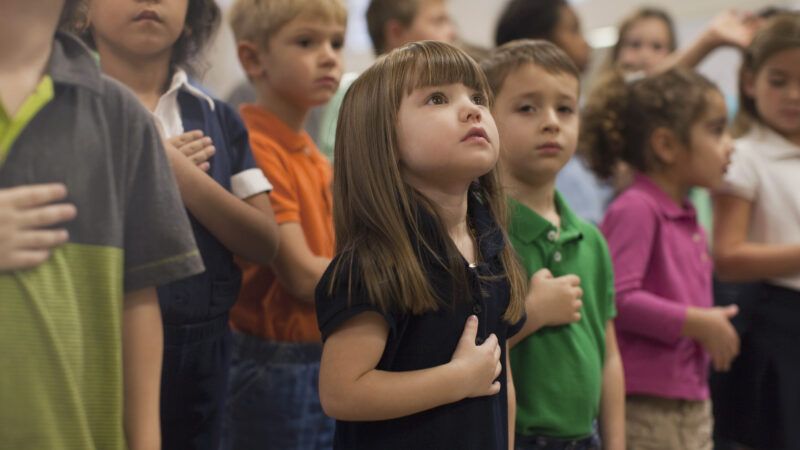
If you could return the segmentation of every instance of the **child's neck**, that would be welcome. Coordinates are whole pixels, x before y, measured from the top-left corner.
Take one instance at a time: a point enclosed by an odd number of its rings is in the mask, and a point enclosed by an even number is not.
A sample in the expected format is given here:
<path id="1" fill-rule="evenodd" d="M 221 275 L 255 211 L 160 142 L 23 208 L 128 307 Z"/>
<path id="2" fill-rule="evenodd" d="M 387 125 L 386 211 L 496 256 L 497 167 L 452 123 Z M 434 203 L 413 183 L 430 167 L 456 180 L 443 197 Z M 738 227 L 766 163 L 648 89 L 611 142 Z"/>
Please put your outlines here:
<path id="1" fill-rule="evenodd" d="M 661 190 L 665 192 L 678 207 L 682 208 L 692 186 L 686 186 L 676 180 L 676 177 L 672 174 L 668 172 L 654 172 L 652 173 L 647 173 L 647 175 Z"/>
<path id="2" fill-rule="evenodd" d="M 35 89 L 45 72 L 52 48 L 54 34 L 60 18 L 60 7 L 46 7 L 35 2 L 12 1 L 4 2 L 0 9 L 0 102 L 5 112 L 13 116 L 25 100 Z"/>
<path id="3" fill-rule="evenodd" d="M 546 180 L 540 183 L 524 183 L 517 180 L 510 176 L 506 176 L 506 188 L 509 196 L 526 206 L 550 222 L 556 227 L 560 227 L 561 223 L 561 218 L 556 206 L 555 197 L 555 178 Z"/>
<path id="4" fill-rule="evenodd" d="M 471 263 L 476 261 L 477 250 L 470 231 L 467 217 L 468 209 L 468 192 L 469 184 L 448 189 L 425 185 L 414 180 L 406 180 L 433 204 L 444 229 L 464 258 Z"/>
<path id="5" fill-rule="evenodd" d="M 137 58 L 121 54 L 98 42 L 98 51 L 103 72 L 126 85 L 132 90 L 149 111 L 154 111 L 169 82 L 171 52 L 150 58 Z"/>
<path id="6" fill-rule="evenodd" d="M 293 130 L 298 133 L 303 130 L 309 112 L 309 108 L 293 103 L 267 86 L 265 87 L 257 88 L 257 104 L 261 107 L 271 112 L 287 125 Z"/>

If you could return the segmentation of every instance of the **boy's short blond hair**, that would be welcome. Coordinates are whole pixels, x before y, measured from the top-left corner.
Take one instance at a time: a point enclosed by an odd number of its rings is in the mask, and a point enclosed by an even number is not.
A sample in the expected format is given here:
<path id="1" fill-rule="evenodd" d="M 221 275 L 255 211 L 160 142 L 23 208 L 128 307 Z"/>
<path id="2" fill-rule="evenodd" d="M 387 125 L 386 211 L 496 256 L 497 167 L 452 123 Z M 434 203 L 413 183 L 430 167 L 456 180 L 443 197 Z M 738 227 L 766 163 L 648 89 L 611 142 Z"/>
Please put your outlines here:
<path id="1" fill-rule="evenodd" d="M 248 40 L 258 44 L 266 45 L 269 39 L 290 21 L 302 15 L 306 15 L 335 23 L 346 25 L 347 19 L 347 10 L 343 0 L 236 0 L 230 11 L 229 22 L 233 31 L 236 41 Z"/>
<path id="2" fill-rule="evenodd" d="M 418 12 L 421 2 L 430 1 L 444 2 L 446 0 L 371 0 L 366 13 L 366 18 L 368 30 L 376 55 L 380 55 L 387 52 L 385 30 L 386 23 L 390 20 L 395 20 L 405 27 L 409 27 L 413 22 Z"/>
<path id="3" fill-rule="evenodd" d="M 563 73 L 573 76 L 580 81 L 580 71 L 569 56 L 557 46 L 549 41 L 541 40 L 522 39 L 509 42 L 493 50 L 488 57 L 481 61 L 481 66 L 486 75 L 494 95 L 498 95 L 505 80 L 512 71 L 525 64 L 533 64 L 544 69 L 545 71 L 556 74 Z"/>

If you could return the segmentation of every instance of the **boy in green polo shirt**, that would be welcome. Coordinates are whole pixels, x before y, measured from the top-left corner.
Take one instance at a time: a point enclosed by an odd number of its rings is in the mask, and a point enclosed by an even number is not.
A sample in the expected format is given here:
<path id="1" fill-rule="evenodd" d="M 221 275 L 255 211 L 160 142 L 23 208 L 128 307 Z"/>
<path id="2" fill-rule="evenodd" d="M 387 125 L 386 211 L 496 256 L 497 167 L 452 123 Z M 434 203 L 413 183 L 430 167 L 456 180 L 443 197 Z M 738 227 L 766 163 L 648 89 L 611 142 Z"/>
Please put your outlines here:
<path id="1" fill-rule="evenodd" d="M 0 209 L 0 219 L 10 218 L 11 228 L 0 229 L 0 244 L 29 248 L 24 239 L 52 238 L 43 245 L 48 257 L 8 259 L 0 273 L 0 449 L 130 450 L 159 449 L 159 391 L 162 345 L 162 327 L 155 286 L 203 271 L 203 266 L 153 119 L 130 92 L 101 74 L 92 54 L 75 37 L 56 32 L 62 12 L 78 5 L 72 0 L 5 0 L 0 3 L 0 199 L 12 202 Z M 53 235 L 35 233 L 43 226 L 74 217 Z M 43 212 L 37 205 L 64 198 L 64 205 Z M 47 191 L 38 196 L 29 189 Z"/>
<path id="2" fill-rule="evenodd" d="M 495 102 L 492 109 L 502 141 L 500 165 L 511 208 L 510 239 L 529 275 L 536 272 L 532 280 L 533 291 L 549 277 L 561 282 L 552 287 L 556 294 L 548 295 L 535 292 L 527 297 L 526 306 L 529 319 L 510 353 L 517 400 L 516 449 L 599 449 L 624 450 L 624 392 L 623 373 L 612 322 L 615 315 L 612 266 L 606 244 L 598 230 L 575 215 L 555 188 L 556 176 L 576 150 L 579 124 L 578 110 L 579 72 L 567 55 L 551 43 L 527 40 L 508 43 L 496 49 L 483 65 L 495 94 Z M 576 295 L 569 296 L 569 285 L 581 284 Z"/>

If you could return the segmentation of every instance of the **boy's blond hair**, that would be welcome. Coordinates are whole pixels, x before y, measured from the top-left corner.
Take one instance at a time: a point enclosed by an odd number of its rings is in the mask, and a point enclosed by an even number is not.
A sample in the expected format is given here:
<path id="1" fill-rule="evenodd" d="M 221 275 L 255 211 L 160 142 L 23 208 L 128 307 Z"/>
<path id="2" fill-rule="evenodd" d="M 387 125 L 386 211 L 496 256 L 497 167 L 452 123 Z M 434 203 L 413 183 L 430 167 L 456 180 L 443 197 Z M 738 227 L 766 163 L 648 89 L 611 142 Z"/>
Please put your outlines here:
<path id="1" fill-rule="evenodd" d="M 404 27 L 409 27 L 413 22 L 418 12 L 421 3 L 427 1 L 434 1 L 443 2 L 446 0 L 372 0 L 369 5 L 366 14 L 366 18 L 369 34 L 373 44 L 374 50 L 376 55 L 380 55 L 388 51 L 386 42 L 385 29 L 386 23 L 390 20 L 396 20 Z"/>
<path id="2" fill-rule="evenodd" d="M 487 77 L 490 87 L 496 97 L 499 93 L 505 80 L 511 72 L 525 64 L 533 64 L 550 73 L 564 73 L 571 75 L 580 81 L 580 71 L 569 56 L 561 49 L 549 41 L 541 40 L 522 39 L 505 43 L 491 52 L 489 56 L 481 61 L 481 65 Z"/>
<path id="3" fill-rule="evenodd" d="M 271 37 L 290 21 L 302 15 L 314 17 L 323 20 L 345 25 L 347 21 L 347 9 L 342 0 L 236 0 L 230 11 L 229 22 L 233 31 L 236 41 L 248 40 L 258 44 L 265 45 Z"/>

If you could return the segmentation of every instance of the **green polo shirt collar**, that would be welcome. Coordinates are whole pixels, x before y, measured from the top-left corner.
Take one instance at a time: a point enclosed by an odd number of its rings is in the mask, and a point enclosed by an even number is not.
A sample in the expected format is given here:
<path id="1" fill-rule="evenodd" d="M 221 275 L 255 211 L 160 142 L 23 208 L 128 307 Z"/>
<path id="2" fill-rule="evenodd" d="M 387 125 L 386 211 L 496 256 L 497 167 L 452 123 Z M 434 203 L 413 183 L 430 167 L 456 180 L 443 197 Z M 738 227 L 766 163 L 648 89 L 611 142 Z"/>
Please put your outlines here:
<path id="1" fill-rule="evenodd" d="M 552 242 L 566 243 L 579 240 L 583 237 L 578 226 L 579 220 L 558 191 L 555 191 L 555 198 L 556 208 L 561 219 L 560 232 L 558 227 L 515 199 L 509 197 L 509 204 L 512 218 L 510 228 L 510 233 L 522 242 L 533 243 L 542 239 Z"/>

